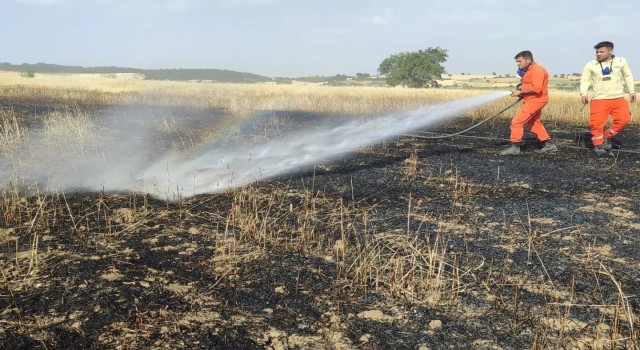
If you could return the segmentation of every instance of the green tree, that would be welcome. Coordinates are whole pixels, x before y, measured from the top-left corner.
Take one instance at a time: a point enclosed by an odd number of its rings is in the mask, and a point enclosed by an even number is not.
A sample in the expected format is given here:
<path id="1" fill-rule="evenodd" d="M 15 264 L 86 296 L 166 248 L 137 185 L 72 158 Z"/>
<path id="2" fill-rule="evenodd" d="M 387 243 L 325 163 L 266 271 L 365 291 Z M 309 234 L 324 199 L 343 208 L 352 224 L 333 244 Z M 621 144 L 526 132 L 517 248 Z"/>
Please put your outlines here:
<path id="1" fill-rule="evenodd" d="M 438 47 L 434 48 L 430 47 L 424 50 L 394 54 L 384 60 L 379 66 L 378 70 L 380 74 L 386 75 L 386 81 L 388 85 L 393 86 L 402 85 L 413 88 L 430 87 L 438 87 L 437 79 L 440 79 L 445 70 L 441 64 L 445 62 L 448 57 L 447 50 Z"/>

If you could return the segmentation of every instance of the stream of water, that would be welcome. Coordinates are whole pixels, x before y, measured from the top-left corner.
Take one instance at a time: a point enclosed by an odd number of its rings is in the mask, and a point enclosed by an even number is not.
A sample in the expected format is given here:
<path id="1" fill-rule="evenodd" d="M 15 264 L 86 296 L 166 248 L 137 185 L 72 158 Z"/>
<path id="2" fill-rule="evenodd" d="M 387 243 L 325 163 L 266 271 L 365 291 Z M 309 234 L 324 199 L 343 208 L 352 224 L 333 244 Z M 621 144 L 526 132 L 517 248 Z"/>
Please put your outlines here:
<path id="1" fill-rule="evenodd" d="M 39 191 L 106 191 L 145 192 L 163 199 L 172 200 L 201 194 L 218 192 L 283 175 L 288 175 L 332 160 L 363 147 L 378 144 L 386 139 L 463 115 L 467 111 L 506 96 L 509 92 L 497 92 L 418 108 L 413 111 L 372 118 L 326 118 L 333 122 L 298 129 L 259 143 L 238 141 L 231 147 L 210 141 L 206 136 L 188 147 L 165 147 L 161 145 L 172 140 L 166 136 L 167 129 L 158 128 L 158 123 L 143 110 L 125 112 L 112 110 L 94 121 L 68 118 L 66 123 L 48 123 L 57 127 L 29 130 L 28 140 L 11 152 L 0 155 L 0 187 L 6 188 L 14 186 L 35 188 Z M 185 125 L 197 125 L 199 129 L 216 129 L 215 119 L 210 115 L 184 116 L 180 121 Z"/>
<path id="2" fill-rule="evenodd" d="M 308 168 L 319 162 L 331 160 L 364 146 L 378 143 L 385 139 L 449 119 L 469 110 L 506 96 L 509 92 L 498 92 L 429 106 L 405 113 L 399 113 L 377 118 L 371 121 L 353 120 L 342 124 L 295 134 L 281 139 L 276 139 L 257 146 L 249 146 L 223 152 L 213 149 L 192 159 L 186 159 L 179 153 L 169 154 L 140 173 L 137 184 L 147 193 L 162 193 L 169 198 L 178 195 L 186 197 L 202 193 L 216 192 Z"/>

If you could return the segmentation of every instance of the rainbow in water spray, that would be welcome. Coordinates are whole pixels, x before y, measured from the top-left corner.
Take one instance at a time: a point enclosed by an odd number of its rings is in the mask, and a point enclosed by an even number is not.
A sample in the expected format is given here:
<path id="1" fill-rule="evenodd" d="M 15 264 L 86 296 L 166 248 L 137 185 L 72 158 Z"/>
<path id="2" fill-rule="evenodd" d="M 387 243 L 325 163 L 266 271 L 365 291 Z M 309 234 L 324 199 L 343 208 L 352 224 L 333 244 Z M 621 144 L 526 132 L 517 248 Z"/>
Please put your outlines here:
<path id="1" fill-rule="evenodd" d="M 296 134 L 259 145 L 242 147 L 232 150 L 211 149 L 196 157 L 189 159 L 184 154 L 177 152 L 170 153 L 139 173 L 129 187 L 119 190 L 142 191 L 169 199 L 218 192 L 264 180 L 310 167 L 319 162 L 331 160 L 364 146 L 377 143 L 387 138 L 439 122 L 498 99 L 509 94 L 508 92 L 497 92 L 425 107 L 406 113 L 399 113 L 381 117 L 367 123 L 360 120 L 354 120 L 338 125 Z M 111 188 L 110 184 L 105 183 L 104 188 Z"/>

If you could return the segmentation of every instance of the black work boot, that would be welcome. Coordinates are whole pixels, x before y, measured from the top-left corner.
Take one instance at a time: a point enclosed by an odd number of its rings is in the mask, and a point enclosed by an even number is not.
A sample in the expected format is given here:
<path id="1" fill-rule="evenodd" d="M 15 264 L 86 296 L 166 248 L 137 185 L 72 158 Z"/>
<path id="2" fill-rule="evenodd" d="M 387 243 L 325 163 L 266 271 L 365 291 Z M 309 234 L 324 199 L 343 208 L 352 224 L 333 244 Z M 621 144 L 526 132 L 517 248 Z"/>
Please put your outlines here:
<path id="1" fill-rule="evenodd" d="M 604 150 L 611 150 L 612 148 L 612 146 L 611 139 L 604 137 L 604 139 L 603 146 Z"/>
<path id="2" fill-rule="evenodd" d="M 551 141 L 549 140 L 544 142 L 544 146 L 540 149 L 535 150 L 535 152 L 540 153 L 549 153 L 556 152 L 558 151 L 558 147 Z"/>
<path id="3" fill-rule="evenodd" d="M 605 145 L 597 145 L 595 146 L 594 147 L 594 151 L 597 156 L 602 156 L 606 154 L 607 152 L 604 146 Z"/>
<path id="4" fill-rule="evenodd" d="M 498 153 L 501 156 L 507 156 L 516 155 L 520 155 L 521 153 L 520 143 L 512 143 L 510 147 L 506 149 L 505 149 Z"/>

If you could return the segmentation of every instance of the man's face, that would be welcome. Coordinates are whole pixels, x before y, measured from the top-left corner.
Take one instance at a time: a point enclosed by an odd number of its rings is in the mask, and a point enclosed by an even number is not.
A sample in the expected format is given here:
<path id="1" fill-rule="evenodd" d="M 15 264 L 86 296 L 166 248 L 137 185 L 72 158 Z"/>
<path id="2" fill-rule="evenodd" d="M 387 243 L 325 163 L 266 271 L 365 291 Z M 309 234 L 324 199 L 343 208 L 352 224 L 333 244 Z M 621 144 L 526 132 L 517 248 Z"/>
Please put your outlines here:
<path id="1" fill-rule="evenodd" d="M 596 49 L 596 56 L 598 61 L 604 61 L 609 59 L 612 55 L 612 48 L 605 47 L 601 47 L 601 48 Z"/>
<path id="2" fill-rule="evenodd" d="M 519 69 L 526 69 L 531 63 L 532 62 L 531 59 L 526 58 L 522 57 L 518 57 L 517 59 L 516 57 L 516 64 Z"/>

